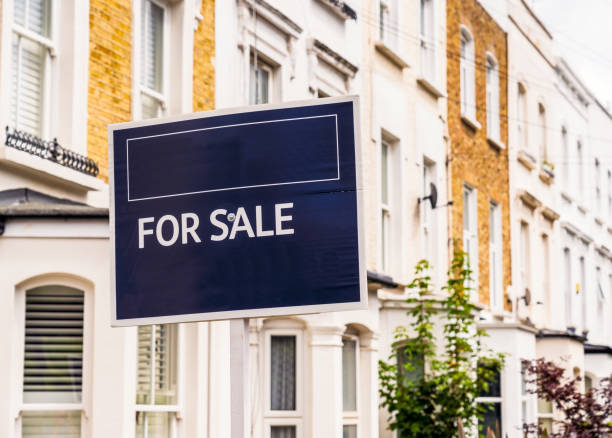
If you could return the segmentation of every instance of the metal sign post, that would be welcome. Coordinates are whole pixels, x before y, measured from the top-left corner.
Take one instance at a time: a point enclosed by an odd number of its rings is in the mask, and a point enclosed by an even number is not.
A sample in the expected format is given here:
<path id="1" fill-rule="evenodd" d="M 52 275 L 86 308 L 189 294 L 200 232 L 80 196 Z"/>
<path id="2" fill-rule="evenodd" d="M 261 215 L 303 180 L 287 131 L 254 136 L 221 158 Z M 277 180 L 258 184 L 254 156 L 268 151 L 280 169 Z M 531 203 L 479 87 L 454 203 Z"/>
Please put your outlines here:
<path id="1" fill-rule="evenodd" d="M 230 320 L 230 392 L 231 414 L 231 438 L 245 438 L 249 437 L 251 428 L 249 371 L 249 318 L 235 319 Z"/>

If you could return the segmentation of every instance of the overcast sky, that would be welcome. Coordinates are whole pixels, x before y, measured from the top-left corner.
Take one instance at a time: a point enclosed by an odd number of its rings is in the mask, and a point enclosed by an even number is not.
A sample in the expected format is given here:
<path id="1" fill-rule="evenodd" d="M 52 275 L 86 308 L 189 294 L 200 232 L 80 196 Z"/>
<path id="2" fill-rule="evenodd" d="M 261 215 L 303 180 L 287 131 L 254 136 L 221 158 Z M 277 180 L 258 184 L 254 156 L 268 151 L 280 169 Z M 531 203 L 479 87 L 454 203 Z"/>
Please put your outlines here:
<path id="1" fill-rule="evenodd" d="M 612 110 L 612 0 L 530 0 L 529 2 L 555 38 L 559 54 L 566 59 L 585 84 L 604 106 L 608 105 Z"/>

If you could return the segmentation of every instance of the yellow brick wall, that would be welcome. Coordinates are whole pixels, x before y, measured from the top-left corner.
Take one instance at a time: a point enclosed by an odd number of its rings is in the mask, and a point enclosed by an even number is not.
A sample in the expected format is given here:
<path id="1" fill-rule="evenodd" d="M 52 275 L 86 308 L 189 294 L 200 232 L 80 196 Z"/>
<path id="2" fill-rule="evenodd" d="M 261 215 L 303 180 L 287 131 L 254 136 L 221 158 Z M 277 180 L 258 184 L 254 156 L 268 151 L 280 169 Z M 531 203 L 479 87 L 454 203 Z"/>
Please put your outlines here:
<path id="1" fill-rule="evenodd" d="M 108 183 L 108 141 L 107 126 L 112 123 L 122 122 L 131 120 L 131 0 L 90 0 L 89 24 L 90 28 L 90 45 L 88 99 L 88 156 L 96 161 L 100 169 L 99 177 Z"/>
<path id="2" fill-rule="evenodd" d="M 448 127 L 451 141 L 450 174 L 454 204 L 450 211 L 453 237 L 462 240 L 463 228 L 463 184 L 467 183 L 477 190 L 478 241 L 479 253 L 479 302 L 489 305 L 489 204 L 492 199 L 501 205 L 502 213 L 503 272 L 504 306 L 506 310 L 511 310 L 512 306 L 506 298 L 507 287 L 511 280 L 508 153 L 507 148 L 498 149 L 488 144 L 486 136 L 486 52 L 491 52 L 496 58 L 499 64 L 500 94 L 500 140 L 507 145 L 507 36 L 476 0 L 447 0 L 447 50 Z M 460 25 L 464 25 L 469 29 L 474 39 L 476 63 L 475 69 L 476 87 L 476 119 L 483 127 L 476 131 L 469 127 L 461 120 L 460 99 Z"/>
<path id="3" fill-rule="evenodd" d="M 215 32 L 215 27 L 214 14 L 215 4 L 214 0 L 202 0 L 201 14 L 203 18 L 194 34 L 193 100 L 193 111 L 199 111 L 214 109 L 214 92 L 215 94 L 214 80 Z"/>

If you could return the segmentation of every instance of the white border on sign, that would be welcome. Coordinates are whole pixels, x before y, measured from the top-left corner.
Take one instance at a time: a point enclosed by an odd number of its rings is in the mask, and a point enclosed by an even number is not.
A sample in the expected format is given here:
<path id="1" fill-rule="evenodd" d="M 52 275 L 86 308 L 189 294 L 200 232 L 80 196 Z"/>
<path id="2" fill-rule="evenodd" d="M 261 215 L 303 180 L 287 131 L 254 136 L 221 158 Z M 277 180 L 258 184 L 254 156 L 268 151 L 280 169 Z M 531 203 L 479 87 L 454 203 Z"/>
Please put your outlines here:
<path id="1" fill-rule="evenodd" d="M 109 144 L 109 168 L 110 219 L 109 228 L 110 232 L 111 288 L 111 326 L 117 327 L 128 326 L 186 322 L 207 321 L 242 318 L 305 314 L 368 309 L 367 280 L 365 258 L 365 230 L 364 207 L 363 167 L 360 124 L 359 117 L 359 95 L 315 99 L 277 104 L 264 104 L 194 113 L 185 115 L 114 124 L 108 126 Z M 355 152 L 357 212 L 360 300 L 352 302 L 298 306 L 266 308 L 187 314 L 117 320 L 116 297 L 115 225 L 113 135 L 116 130 L 176 122 L 201 118 L 251 112 L 310 106 L 318 106 L 352 101 L 353 105 Z"/>
<path id="2" fill-rule="evenodd" d="M 301 117 L 254 122 L 226 125 L 197 129 L 147 136 L 130 138 L 126 139 L 127 186 L 128 196 L 128 202 L 183 196 L 196 194 L 253 188 L 296 184 L 311 183 L 329 181 L 335 181 L 340 179 L 339 149 L 338 140 L 337 113 L 317 116 Z M 313 119 L 318 118 L 324 118 L 326 117 L 334 117 L 335 121 L 336 139 L 336 160 L 337 174 L 336 178 L 329 178 L 323 179 L 294 181 L 234 187 L 195 191 L 173 194 L 146 197 L 142 198 L 130 198 L 129 154 L 129 140 L 139 140 L 149 138 L 169 136 L 192 132 L 197 132 L 241 126 L 285 122 L 297 120 Z"/>

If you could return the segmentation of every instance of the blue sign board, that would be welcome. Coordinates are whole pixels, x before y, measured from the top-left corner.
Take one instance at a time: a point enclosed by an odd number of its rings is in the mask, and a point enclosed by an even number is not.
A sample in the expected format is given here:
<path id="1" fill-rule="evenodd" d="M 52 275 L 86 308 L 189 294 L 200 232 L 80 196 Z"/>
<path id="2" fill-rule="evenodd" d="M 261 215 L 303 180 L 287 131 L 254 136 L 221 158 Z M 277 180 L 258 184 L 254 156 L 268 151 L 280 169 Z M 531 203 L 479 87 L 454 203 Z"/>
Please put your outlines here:
<path id="1" fill-rule="evenodd" d="M 293 314 L 358 309 L 366 306 L 364 251 L 359 151 L 358 97 L 344 97 L 278 105 L 269 105 L 197 113 L 182 117 L 109 125 L 112 262 L 112 324 L 117 326 Z"/>

